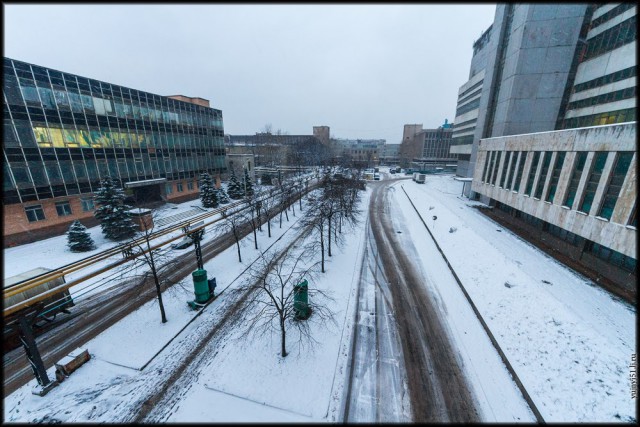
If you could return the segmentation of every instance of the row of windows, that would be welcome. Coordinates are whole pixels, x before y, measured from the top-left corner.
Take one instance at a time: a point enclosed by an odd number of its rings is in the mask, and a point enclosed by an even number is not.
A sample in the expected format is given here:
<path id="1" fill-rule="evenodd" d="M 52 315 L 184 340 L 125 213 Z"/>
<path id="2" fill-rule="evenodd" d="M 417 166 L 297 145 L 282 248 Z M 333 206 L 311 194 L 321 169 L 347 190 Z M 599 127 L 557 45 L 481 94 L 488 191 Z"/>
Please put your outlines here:
<path id="1" fill-rule="evenodd" d="M 556 152 L 555 159 L 552 151 L 534 151 L 533 157 L 525 183 L 524 195 L 529 196 L 533 193 L 535 199 L 553 203 L 566 156 L 566 152 Z M 491 184 L 509 190 L 513 174 L 518 163 L 518 172 L 514 181 L 514 192 L 518 192 L 521 178 L 528 152 L 505 152 L 505 160 L 502 166 L 502 173 L 498 178 L 497 171 L 499 170 L 502 151 L 488 151 L 482 174 L 482 183 Z M 612 169 L 609 175 L 605 177 L 606 186 L 595 216 L 610 220 L 630 166 L 634 152 L 612 152 L 615 157 Z M 582 194 L 575 208 L 580 212 L 587 214 L 591 211 L 596 192 L 603 178 L 603 173 L 609 152 L 597 152 L 593 157 Z M 566 193 L 562 205 L 570 209 L 574 208 L 579 184 L 585 168 L 588 152 L 582 151 L 577 153 L 571 170 Z M 635 223 L 635 211 L 628 220 L 627 224 Z M 549 172 L 551 176 L 545 193 L 545 182 Z M 538 173 L 538 165 L 541 161 L 542 163 Z M 535 189 L 533 187 L 537 181 Z"/>
<path id="2" fill-rule="evenodd" d="M 559 239 L 578 248 L 584 244 L 584 251 L 593 255 L 611 264 L 630 272 L 636 272 L 637 260 L 633 258 L 589 240 L 567 230 L 552 224 L 502 203 L 496 202 L 495 208 L 513 215 L 523 222 L 550 234 Z"/>
<path id="3" fill-rule="evenodd" d="M 584 250 L 589 253 L 607 262 L 630 272 L 636 272 L 637 260 L 599 244 L 591 241 L 587 241 Z"/>
<path id="4" fill-rule="evenodd" d="M 481 88 L 467 96 L 462 99 L 459 99 L 457 103 L 458 103 L 458 105 L 463 103 L 480 94 L 481 94 L 482 90 L 482 88 Z"/>
<path id="5" fill-rule="evenodd" d="M 474 124 L 477 122 L 477 118 L 476 118 L 460 123 L 455 123 L 455 125 L 453 127 L 454 131 L 456 131 L 461 128 L 468 125 L 473 124 Z"/>
<path id="6" fill-rule="evenodd" d="M 191 191 L 195 189 L 194 184 L 199 188 L 199 185 L 197 181 L 187 181 L 187 189 Z M 170 183 L 166 184 L 165 189 L 166 194 L 172 194 L 173 192 L 173 184 Z M 178 182 L 177 184 L 176 182 L 176 188 L 177 192 L 182 192 L 184 191 L 184 187 L 182 182 Z"/>
<path id="7" fill-rule="evenodd" d="M 592 29 L 606 22 L 632 8 L 636 6 L 634 2 L 628 3 L 623 3 L 615 7 L 592 21 L 590 27 Z"/>
<path id="8" fill-rule="evenodd" d="M 637 73 L 637 66 L 634 66 L 623 69 L 616 72 L 612 73 L 575 85 L 573 89 L 575 93 L 591 89 L 619 81 L 624 80 L 628 78 L 635 77 Z"/>
<path id="9" fill-rule="evenodd" d="M 469 135 L 461 137 L 456 137 L 452 138 L 451 144 L 452 146 L 457 145 L 470 145 L 473 143 L 474 135 Z"/>
<path id="10" fill-rule="evenodd" d="M 473 110 L 479 107 L 481 98 L 479 98 L 475 100 L 470 102 L 469 103 L 458 108 L 457 109 L 455 114 L 456 116 L 457 117 L 465 113 Z"/>
<path id="11" fill-rule="evenodd" d="M 15 86 L 16 78 L 27 87 L 35 87 L 49 89 L 53 89 L 61 93 L 56 96 L 53 92 L 49 93 L 45 92 L 43 101 L 48 102 L 52 101 L 59 102 L 62 108 L 73 108 L 72 102 L 76 100 L 76 107 L 85 106 L 91 108 L 90 98 L 83 103 L 81 99 L 75 96 L 79 94 L 103 99 L 103 105 L 105 101 L 116 100 L 130 101 L 142 108 L 155 111 L 148 113 L 156 115 L 157 120 L 171 121 L 176 119 L 188 123 L 190 119 L 186 116 L 193 112 L 193 118 L 200 114 L 204 114 L 218 119 L 222 118 L 221 111 L 198 105 L 107 83 L 49 69 L 35 65 L 5 58 L 4 63 L 5 79 L 5 89 L 9 86 Z M 104 108 L 99 106 L 97 108 L 106 113 L 115 109 L 104 104 Z M 9 103 L 19 102 L 13 93 L 8 94 Z M 171 114 L 165 115 L 164 111 L 179 115 L 177 116 Z M 31 99 L 36 101 L 32 94 Z"/>
<path id="12" fill-rule="evenodd" d="M 636 120 L 636 108 L 625 109 L 613 111 L 565 119 L 562 126 L 562 129 L 569 129 L 573 128 L 595 126 L 611 124 L 628 122 Z"/>
<path id="13" fill-rule="evenodd" d="M 636 32 L 636 16 L 634 16 L 588 40 L 586 49 L 582 58 L 581 61 L 582 62 L 613 50 L 624 45 L 635 41 L 637 37 Z"/>
<path id="14" fill-rule="evenodd" d="M 634 98 L 636 95 L 636 86 L 631 87 L 619 90 L 575 101 L 569 103 L 567 107 L 568 110 L 582 108 L 597 105 L 608 103 L 630 98 Z"/>
<path id="15" fill-rule="evenodd" d="M 473 85 L 458 96 L 459 101 L 461 97 L 464 97 L 472 91 L 482 86 L 484 80 L 480 80 L 480 81 Z M 457 102 L 460 103 L 460 101 Z"/>
<path id="16" fill-rule="evenodd" d="M 29 222 L 34 222 L 41 221 L 46 219 L 42 205 L 31 205 L 24 208 L 26 216 Z M 56 210 L 59 217 L 69 216 L 73 214 L 69 201 L 63 201 L 55 203 Z M 83 212 L 91 211 L 95 209 L 94 201 L 93 198 L 81 198 L 81 204 Z"/>

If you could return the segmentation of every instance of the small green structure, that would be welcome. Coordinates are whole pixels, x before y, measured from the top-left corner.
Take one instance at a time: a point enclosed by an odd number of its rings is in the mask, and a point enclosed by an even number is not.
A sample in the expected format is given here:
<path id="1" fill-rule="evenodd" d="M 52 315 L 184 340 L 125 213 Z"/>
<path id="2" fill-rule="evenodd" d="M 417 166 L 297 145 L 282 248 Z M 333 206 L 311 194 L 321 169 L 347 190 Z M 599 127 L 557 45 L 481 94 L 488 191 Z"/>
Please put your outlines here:
<path id="1" fill-rule="evenodd" d="M 215 278 L 211 280 L 207 280 L 207 271 L 203 269 L 199 268 L 192 273 L 194 285 L 195 301 L 189 301 L 188 304 L 194 310 L 201 307 L 213 297 L 213 290 L 215 287 Z"/>
<path id="2" fill-rule="evenodd" d="M 299 320 L 304 320 L 310 317 L 311 312 L 308 301 L 308 280 L 303 280 L 302 282 L 294 286 L 294 306 L 295 318 Z"/>

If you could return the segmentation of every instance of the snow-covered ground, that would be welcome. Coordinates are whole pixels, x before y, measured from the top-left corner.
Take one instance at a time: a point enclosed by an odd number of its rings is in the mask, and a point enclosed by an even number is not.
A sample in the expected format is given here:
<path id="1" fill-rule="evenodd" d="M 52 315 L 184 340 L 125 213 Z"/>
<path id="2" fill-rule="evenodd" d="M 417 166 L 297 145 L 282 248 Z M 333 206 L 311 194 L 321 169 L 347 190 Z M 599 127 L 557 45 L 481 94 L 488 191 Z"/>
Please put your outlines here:
<path id="1" fill-rule="evenodd" d="M 364 227 L 362 225 L 344 248 L 337 250 L 327 263 L 327 271 L 315 284 L 329 292 L 333 300 L 330 307 L 335 314 L 336 323 L 321 328 L 313 326 L 313 336 L 319 342 L 312 350 L 308 347 L 300 348 L 291 343 L 288 356 L 283 360 L 279 354 L 280 345 L 277 333 L 250 340 L 239 338 L 241 328 L 234 329 L 215 339 L 212 358 L 173 408 L 163 408 L 154 420 L 174 422 L 277 421 L 303 422 L 336 421 L 340 414 L 354 310 L 354 297 L 364 242 Z M 4 400 L 4 421 L 19 422 L 56 419 L 65 422 L 100 422 L 127 421 L 127 411 L 141 394 L 147 394 L 161 383 L 163 367 L 177 363 L 193 340 L 188 338 L 204 334 L 216 324 L 225 307 L 228 293 L 223 294 L 194 320 L 195 314 L 185 303 L 194 298 L 190 276 L 162 296 L 169 321 L 161 324 L 157 302 L 152 301 L 82 347 L 88 349 L 93 358 L 59 386 L 43 397 L 32 395 L 31 391 L 36 385 L 35 379 Z M 216 277 L 219 291 L 240 286 L 240 274 L 259 254 L 253 247 L 253 235 L 243 239 L 242 252 L 243 262 L 239 264 L 235 245 L 203 265 L 210 275 Z M 280 230 L 277 219 L 272 221 L 272 239 L 267 238 L 266 226 L 258 234 L 259 250 L 264 250 L 280 237 L 282 246 L 294 238 L 295 230 L 287 231 L 301 215 L 296 204 L 297 218 L 289 212 L 290 222 L 284 221 Z M 362 206 L 368 204 L 368 191 Z M 63 240 L 56 249 L 63 251 Z M 53 378 L 54 368 L 47 371 Z"/>
<path id="2" fill-rule="evenodd" d="M 395 185 L 395 207 L 402 213 L 405 225 L 411 232 L 409 237 L 417 249 L 422 267 L 432 279 L 429 285 L 442 303 L 457 340 L 464 347 L 463 333 L 467 328 L 460 320 L 460 301 L 453 297 L 458 291 L 455 283 L 440 282 L 438 273 L 447 267 L 434 268 L 434 262 L 440 256 L 402 189 L 406 190 L 520 378 L 546 422 L 598 422 L 635 421 L 636 401 L 632 398 L 629 366 L 636 351 L 636 309 L 608 293 L 486 217 L 470 206 L 477 203 L 460 196 L 463 183 L 454 180 L 452 175 L 427 175 L 427 182 L 423 185 L 407 180 Z M 476 383 L 484 388 L 493 386 L 488 379 L 482 380 L 483 372 L 467 366 Z M 467 339 L 467 351 L 474 352 L 477 348 Z"/>
<path id="3" fill-rule="evenodd" d="M 444 279 L 447 274 L 428 235 L 401 187 L 409 194 L 547 422 L 554 421 L 635 421 L 635 401 L 631 397 L 629 366 L 635 350 L 636 309 L 610 295 L 480 214 L 469 200 L 460 196 L 462 184 L 449 175 L 429 175 L 424 186 L 405 179 L 394 185 L 397 225 L 419 254 L 417 261 L 429 279 L 426 285 L 435 295 L 471 380 L 486 421 L 532 421 L 530 414 L 508 388 L 514 387 L 503 367 L 487 372 L 481 368 L 495 362 L 496 355 L 487 348 L 455 283 Z M 221 332 L 206 350 L 206 363 L 201 364 L 189 389 L 171 406 L 154 415 L 155 422 L 334 422 L 339 421 L 355 310 L 355 293 L 366 234 L 364 224 L 331 259 L 326 274 L 320 276 L 315 285 L 332 291 L 337 325 L 312 330 L 319 343 L 313 351 L 291 347 L 285 360 L 279 356 L 279 337 L 267 335 L 249 340 L 238 338 L 239 331 L 232 328 Z M 156 301 L 150 302 L 84 346 L 94 357 L 64 382 L 42 398 L 31 394 L 35 379 L 4 399 L 4 422 L 26 422 L 55 419 L 65 422 L 124 422 L 137 401 L 163 384 L 169 368 L 181 360 L 198 336 L 212 330 L 229 302 L 226 291 L 197 318 L 185 302 L 194 298 L 190 276 L 163 296 L 169 322 L 162 324 Z M 67 239 L 63 236 L 5 250 L 5 277 L 23 272 L 35 266 L 56 267 L 87 255 L 70 253 L 65 247 Z M 218 291 L 239 285 L 238 276 L 257 255 L 250 234 L 243 245 L 243 263 L 238 262 L 235 246 L 205 264 L 205 269 L 217 278 Z M 279 227 L 276 220 L 272 226 L 273 237 L 268 240 L 265 226 L 257 238 L 262 251 L 280 236 L 282 245 L 294 236 L 294 230 L 284 233 L 300 215 Z M 109 244 L 101 241 L 99 226 L 89 230 L 102 250 Z M 197 201 L 183 204 L 188 211 Z"/>

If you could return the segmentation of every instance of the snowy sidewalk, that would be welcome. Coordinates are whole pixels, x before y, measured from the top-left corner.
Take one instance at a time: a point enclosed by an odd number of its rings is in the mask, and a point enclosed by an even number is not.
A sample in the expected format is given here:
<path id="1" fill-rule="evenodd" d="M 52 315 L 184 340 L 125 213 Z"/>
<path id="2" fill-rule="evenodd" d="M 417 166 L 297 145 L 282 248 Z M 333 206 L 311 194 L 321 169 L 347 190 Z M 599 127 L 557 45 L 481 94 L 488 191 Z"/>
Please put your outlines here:
<path id="1" fill-rule="evenodd" d="M 629 368 L 635 349 L 636 313 L 633 307 L 619 300 L 487 218 L 469 205 L 478 204 L 460 197 L 461 183 L 448 176 L 430 175 L 425 185 L 406 182 L 396 185 L 395 200 L 407 217 L 413 209 L 399 185 L 403 185 L 430 229 L 542 414 L 547 422 L 629 422 L 635 420 L 635 402 L 631 395 Z M 420 223 L 413 231 L 412 240 L 431 239 Z"/>

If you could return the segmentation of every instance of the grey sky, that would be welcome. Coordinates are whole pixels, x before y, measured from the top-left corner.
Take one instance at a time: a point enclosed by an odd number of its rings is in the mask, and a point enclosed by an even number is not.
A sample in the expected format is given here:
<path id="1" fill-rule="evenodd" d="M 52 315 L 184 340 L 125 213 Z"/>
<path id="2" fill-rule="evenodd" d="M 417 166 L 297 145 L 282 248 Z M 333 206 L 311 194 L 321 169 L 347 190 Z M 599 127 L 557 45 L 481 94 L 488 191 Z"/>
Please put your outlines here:
<path id="1" fill-rule="evenodd" d="M 162 95 L 180 94 L 204 98 L 223 111 L 225 134 L 252 134 L 263 129 L 267 123 L 290 134 L 311 134 L 313 125 L 330 125 L 332 136 L 340 138 L 383 138 L 389 143 L 400 143 L 404 123 L 423 123 L 426 128 L 437 127 L 447 119 L 453 122 L 458 88 L 467 81 L 472 53 L 472 44 L 493 21 L 496 4 L 407 4 L 403 5 L 275 4 L 112 5 L 12 4 L 4 3 L 4 52 L 7 57 Z"/>

